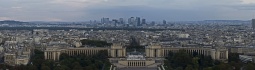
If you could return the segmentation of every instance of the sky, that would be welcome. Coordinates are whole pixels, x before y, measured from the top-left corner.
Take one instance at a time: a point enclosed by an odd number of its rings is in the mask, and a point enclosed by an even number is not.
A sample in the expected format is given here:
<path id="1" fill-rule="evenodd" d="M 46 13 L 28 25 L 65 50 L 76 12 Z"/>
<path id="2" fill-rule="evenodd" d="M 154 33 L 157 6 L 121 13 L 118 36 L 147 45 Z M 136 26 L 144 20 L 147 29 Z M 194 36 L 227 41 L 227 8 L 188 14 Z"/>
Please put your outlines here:
<path id="1" fill-rule="evenodd" d="M 165 20 L 170 21 L 189 21 L 212 20 L 249 20 L 255 17 L 255 0 L 0 0 L 0 20 L 7 20 L 30 21 L 80 21 L 99 20 L 103 17 L 108 17 L 112 19 L 124 18 L 135 17 L 139 17 L 144 18 L 148 20 L 157 21 Z"/>

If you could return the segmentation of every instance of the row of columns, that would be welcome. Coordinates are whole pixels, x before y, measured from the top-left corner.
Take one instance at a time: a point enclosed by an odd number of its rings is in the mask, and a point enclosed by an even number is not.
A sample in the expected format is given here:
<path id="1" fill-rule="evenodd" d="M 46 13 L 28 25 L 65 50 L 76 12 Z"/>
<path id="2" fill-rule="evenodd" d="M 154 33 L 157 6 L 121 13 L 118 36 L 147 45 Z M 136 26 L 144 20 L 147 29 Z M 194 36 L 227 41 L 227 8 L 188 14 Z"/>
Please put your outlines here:
<path id="1" fill-rule="evenodd" d="M 196 52 L 200 55 L 204 55 L 209 56 L 210 54 L 210 50 L 206 49 L 185 49 L 186 52 L 190 54 L 194 54 L 192 53 Z M 178 53 L 180 49 L 164 49 L 163 54 L 164 57 L 168 56 L 168 54 L 170 51 L 176 53 L 177 51 Z"/>
<path id="2" fill-rule="evenodd" d="M 212 59 L 221 60 L 229 59 L 228 58 L 228 51 L 227 50 L 223 50 L 217 49 L 219 50 L 213 50 L 211 51 L 211 55 Z"/>
<path id="3" fill-rule="evenodd" d="M 139 67 L 146 66 L 146 62 L 144 61 L 128 61 L 128 66 L 135 67 Z"/>
<path id="4" fill-rule="evenodd" d="M 44 52 L 45 59 L 60 60 L 59 59 L 61 53 L 56 51 L 46 51 L 48 52 Z"/>
<path id="5" fill-rule="evenodd" d="M 99 51 L 106 50 L 108 49 L 84 49 L 82 50 L 66 50 L 61 53 L 66 53 L 71 56 L 76 55 L 83 54 L 88 55 L 92 55 L 97 54 Z M 59 51 L 45 51 L 44 53 L 45 59 L 59 60 L 59 59 L 61 52 Z"/>
<path id="6" fill-rule="evenodd" d="M 83 50 L 67 50 L 63 52 L 66 53 L 71 56 L 76 55 L 83 54 L 88 55 L 92 55 L 97 54 L 99 51 L 106 50 L 108 49 L 85 49 Z"/>
<path id="7" fill-rule="evenodd" d="M 175 53 L 182 49 L 191 54 L 193 54 L 193 52 L 197 52 L 199 54 L 197 55 L 202 55 L 211 56 L 213 60 L 214 59 L 219 60 L 224 60 L 228 59 L 228 50 L 226 49 L 214 49 L 202 48 L 198 49 L 184 48 L 186 49 L 182 48 L 149 48 L 151 47 L 145 49 L 146 55 L 146 57 L 166 57 L 170 51 Z"/>
<path id="8" fill-rule="evenodd" d="M 157 48 L 153 49 L 147 48 L 145 49 L 146 55 L 146 57 L 162 57 L 161 51 L 162 53 L 161 49 L 155 49 Z"/>
<path id="9" fill-rule="evenodd" d="M 216 51 L 216 59 L 228 59 L 228 56 L 227 58 L 228 54 L 228 51 Z"/>
<path id="10" fill-rule="evenodd" d="M 111 57 L 125 57 L 126 55 L 126 49 L 111 49 L 110 51 Z"/>

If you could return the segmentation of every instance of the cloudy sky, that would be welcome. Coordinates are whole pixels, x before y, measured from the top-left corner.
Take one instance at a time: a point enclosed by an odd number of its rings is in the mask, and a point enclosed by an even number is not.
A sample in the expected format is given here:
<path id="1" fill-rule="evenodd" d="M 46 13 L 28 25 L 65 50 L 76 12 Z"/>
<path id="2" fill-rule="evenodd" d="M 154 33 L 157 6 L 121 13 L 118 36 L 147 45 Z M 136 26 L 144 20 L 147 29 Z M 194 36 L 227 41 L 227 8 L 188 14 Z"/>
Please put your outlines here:
<path id="1" fill-rule="evenodd" d="M 9 20 L 32 21 L 78 21 L 99 20 L 103 17 L 116 18 L 122 17 L 127 18 L 132 16 L 136 16 L 148 19 L 149 20 L 162 20 L 164 19 L 170 21 L 186 21 L 209 20 L 248 20 L 255 17 L 255 0 L 0 0 L 0 20 Z"/>

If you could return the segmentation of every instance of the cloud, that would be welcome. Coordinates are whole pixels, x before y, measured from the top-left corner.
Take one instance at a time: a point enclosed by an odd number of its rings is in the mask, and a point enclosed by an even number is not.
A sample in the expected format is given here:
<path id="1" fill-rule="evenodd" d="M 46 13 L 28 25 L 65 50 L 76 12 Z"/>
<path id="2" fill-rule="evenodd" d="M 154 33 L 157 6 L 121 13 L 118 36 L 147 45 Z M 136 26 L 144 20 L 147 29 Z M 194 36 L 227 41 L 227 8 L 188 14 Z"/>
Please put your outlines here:
<path id="1" fill-rule="evenodd" d="M 12 7 L 10 8 L 17 9 L 21 9 L 22 7 L 16 6 L 17 7 Z"/>
<path id="2" fill-rule="evenodd" d="M 103 1 L 104 0 L 51 0 L 50 3 L 55 4 L 60 4 L 69 6 L 78 7 L 85 7 L 89 5 L 95 4 Z"/>
<path id="3" fill-rule="evenodd" d="M 11 18 L 7 17 L 0 17 L 0 20 L 11 20 Z"/>
<path id="4" fill-rule="evenodd" d="M 106 2 L 109 0 L 104 0 Z"/>
<path id="5" fill-rule="evenodd" d="M 64 21 L 62 19 L 56 18 L 46 18 L 47 20 L 52 21 Z"/>
<path id="6" fill-rule="evenodd" d="M 207 19 L 214 17 L 212 18 L 216 18 L 215 15 L 217 15 L 218 12 L 213 10 L 215 9 L 214 8 L 199 10 L 193 9 L 195 10 L 191 10 L 175 9 L 166 9 L 158 8 L 143 6 L 118 6 L 120 7 L 104 8 L 90 9 L 86 12 L 91 15 L 87 15 L 89 16 L 107 17 L 113 18 L 117 18 L 121 17 L 128 18 L 133 16 L 136 17 L 136 16 L 139 17 L 145 18 L 149 20 L 162 20 L 164 19 L 173 21 L 178 20 L 178 21 L 185 20 L 199 20 L 209 18 Z M 94 17 L 90 17 L 92 18 Z"/>
<path id="7" fill-rule="evenodd" d="M 139 16 L 147 18 L 153 20 L 160 20 L 164 19 L 175 20 L 193 20 L 216 19 L 248 19 L 252 17 L 252 12 L 255 7 L 255 0 L 0 0 L 0 5 L 1 16 L 9 17 L 13 17 L 12 19 L 18 20 L 31 21 L 37 20 L 48 21 L 80 21 L 100 19 L 102 17 L 107 17 L 114 18 L 125 17 L 127 18 L 133 16 Z"/>
<path id="8" fill-rule="evenodd" d="M 255 4 L 255 0 L 241 0 L 243 4 Z"/>
<path id="9" fill-rule="evenodd" d="M 242 4 L 238 5 L 230 6 L 230 7 L 240 10 L 255 10 L 255 4 Z"/>

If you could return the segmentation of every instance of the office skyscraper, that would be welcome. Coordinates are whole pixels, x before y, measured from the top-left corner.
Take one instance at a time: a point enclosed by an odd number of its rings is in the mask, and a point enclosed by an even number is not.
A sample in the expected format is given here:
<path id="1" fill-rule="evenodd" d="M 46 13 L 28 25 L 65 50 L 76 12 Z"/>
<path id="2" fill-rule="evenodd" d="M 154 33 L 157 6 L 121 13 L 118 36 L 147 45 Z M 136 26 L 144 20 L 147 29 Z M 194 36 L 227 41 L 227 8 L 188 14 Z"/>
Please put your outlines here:
<path id="1" fill-rule="evenodd" d="M 255 19 L 252 19 L 252 28 L 255 29 Z"/>
<path id="2" fill-rule="evenodd" d="M 101 23 L 107 24 L 111 22 L 110 21 L 109 18 L 102 18 L 101 21 Z"/>
<path id="3" fill-rule="evenodd" d="M 142 23 L 143 25 L 146 24 L 146 19 L 142 19 Z"/>
<path id="4" fill-rule="evenodd" d="M 119 23 L 118 22 L 118 20 L 116 19 L 112 19 L 112 22 L 115 24 Z"/>
<path id="5" fill-rule="evenodd" d="M 125 23 L 123 18 L 119 18 L 119 22 L 120 24 L 124 24 Z"/>
<path id="6" fill-rule="evenodd" d="M 136 24 L 137 26 L 141 26 L 141 22 L 140 17 L 136 17 Z"/>
<path id="7" fill-rule="evenodd" d="M 128 19 L 128 24 L 132 24 L 130 25 L 135 24 L 135 19 L 136 18 L 132 17 Z"/>
<path id="8" fill-rule="evenodd" d="M 167 22 L 166 20 L 163 20 L 163 21 L 164 26 Z"/>

